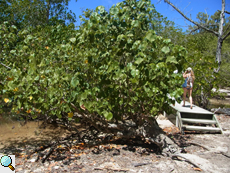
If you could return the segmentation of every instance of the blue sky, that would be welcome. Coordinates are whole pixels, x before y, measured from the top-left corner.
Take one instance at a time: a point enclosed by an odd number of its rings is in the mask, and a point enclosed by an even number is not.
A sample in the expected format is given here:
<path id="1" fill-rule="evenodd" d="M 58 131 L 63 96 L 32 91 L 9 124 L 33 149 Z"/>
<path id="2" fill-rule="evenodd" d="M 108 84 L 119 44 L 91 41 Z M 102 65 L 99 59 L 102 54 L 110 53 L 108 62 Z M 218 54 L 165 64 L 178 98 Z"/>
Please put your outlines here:
<path id="1" fill-rule="evenodd" d="M 189 17 L 191 16 L 193 20 L 197 21 L 196 20 L 196 16 L 198 12 L 203 12 L 209 14 L 210 16 L 214 14 L 217 10 L 221 10 L 221 0 L 171 0 L 171 2 Z M 82 10 L 84 10 L 88 8 L 90 9 L 94 9 L 98 6 L 102 5 L 103 6 L 107 9 L 109 9 L 112 5 L 122 1 L 124 0 L 78 0 L 76 3 L 76 0 L 71 0 L 69 4 L 69 9 L 71 10 L 76 14 L 78 22 L 75 24 L 79 25 L 80 21 L 78 17 L 82 14 Z M 185 31 L 187 28 L 187 26 L 191 24 L 191 23 L 187 21 L 176 11 L 162 0 L 159 3 L 159 0 L 151 0 L 151 1 L 155 6 L 156 10 L 163 15 L 163 16 L 168 18 L 169 20 L 174 21 L 177 26 L 181 28 Z M 226 10 L 230 12 L 230 0 L 226 0 Z M 226 18 L 230 16 L 226 14 Z"/>

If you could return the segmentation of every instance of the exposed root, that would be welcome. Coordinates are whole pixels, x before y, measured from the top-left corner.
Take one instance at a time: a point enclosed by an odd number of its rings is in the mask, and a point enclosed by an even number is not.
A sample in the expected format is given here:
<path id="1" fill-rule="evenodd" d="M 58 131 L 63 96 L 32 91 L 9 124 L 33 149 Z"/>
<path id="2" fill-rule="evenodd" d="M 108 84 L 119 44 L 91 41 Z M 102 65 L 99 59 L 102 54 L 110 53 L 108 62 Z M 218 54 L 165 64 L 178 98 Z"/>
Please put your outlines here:
<path id="1" fill-rule="evenodd" d="M 201 147 L 207 150 L 208 151 L 212 150 L 208 147 L 198 143 L 192 142 L 188 142 L 190 143 L 184 143 L 189 146 L 189 145 L 193 145 Z"/>
<path id="2" fill-rule="evenodd" d="M 78 137 L 79 140 L 79 133 L 77 132 L 78 133 L 73 133 L 70 135 L 66 137 L 56 141 L 52 142 L 51 143 L 41 147 L 37 148 L 30 153 L 27 157 L 28 160 L 34 153 L 38 153 L 38 155 L 36 161 L 40 160 L 39 159 L 39 157 L 43 156 L 42 161 L 43 164 L 49 157 L 53 152 L 57 146 L 64 144 L 67 146 L 68 146 L 67 141 L 72 139 L 74 137 Z M 45 151 L 47 149 L 49 148 L 50 148 L 50 149 L 47 154 L 41 154 L 41 152 Z"/>
<path id="3" fill-rule="evenodd" d="M 181 160 L 181 158 L 184 158 L 184 162 L 185 161 L 191 164 L 196 167 L 200 168 L 196 163 L 192 163 L 194 162 L 192 161 L 183 155 L 179 154 L 175 154 L 170 157 L 173 159 Z"/>
<path id="4" fill-rule="evenodd" d="M 146 142 L 155 147 L 157 152 L 166 154 L 168 156 L 179 151 L 179 147 L 166 135 L 164 133 L 159 127 L 154 118 L 149 119 L 145 120 L 141 125 L 137 125 L 134 121 L 126 121 L 115 124 L 110 124 L 108 121 L 107 124 L 99 122 L 100 123 L 93 123 L 92 124 L 93 120 L 87 121 L 88 127 L 81 131 L 77 131 L 73 133 L 65 138 L 59 139 L 44 146 L 34 150 L 33 152 L 29 154 L 28 158 L 36 152 L 39 153 L 38 159 L 36 160 L 42 159 L 42 163 L 44 163 L 60 145 L 66 145 L 70 150 L 72 143 L 71 145 L 71 140 L 78 144 L 82 142 L 88 145 L 95 146 L 105 142 L 109 143 L 114 138 L 119 138 L 126 142 L 134 138 L 139 138 L 143 144 Z M 85 114 L 84 121 L 85 123 L 87 119 Z M 48 147 L 50 149 L 47 151 Z"/>
<path id="5" fill-rule="evenodd" d="M 229 158 L 230 158 L 230 155 L 223 152 L 218 153 L 221 154 L 226 157 Z"/>

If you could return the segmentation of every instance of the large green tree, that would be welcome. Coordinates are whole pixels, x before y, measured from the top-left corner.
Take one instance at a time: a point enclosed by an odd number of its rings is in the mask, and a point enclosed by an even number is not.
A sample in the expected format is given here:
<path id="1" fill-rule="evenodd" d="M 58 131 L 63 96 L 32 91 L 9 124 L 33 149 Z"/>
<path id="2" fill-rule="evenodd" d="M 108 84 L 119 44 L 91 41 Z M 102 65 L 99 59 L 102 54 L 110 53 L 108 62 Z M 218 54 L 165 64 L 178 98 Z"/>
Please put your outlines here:
<path id="1" fill-rule="evenodd" d="M 218 64 L 218 68 L 215 68 L 214 71 L 217 72 L 220 70 L 221 60 L 221 54 L 222 46 L 224 41 L 230 34 L 230 25 L 227 26 L 224 31 L 224 26 L 225 14 L 229 15 L 230 13 L 230 12 L 226 11 L 225 8 L 226 4 L 225 0 L 222 0 L 221 3 L 221 10 L 219 10 L 219 17 L 216 16 L 217 14 L 213 16 L 213 20 L 215 23 L 213 24 L 212 22 L 211 24 L 207 23 L 203 23 L 203 22 L 207 22 L 208 17 L 202 13 L 200 13 L 198 14 L 198 18 L 203 20 L 200 20 L 201 23 L 195 21 L 188 17 L 179 9 L 169 0 L 165 0 L 163 1 L 170 5 L 178 12 L 187 20 L 189 21 L 200 29 L 204 30 L 211 33 L 212 34 L 217 37 L 217 41 L 216 54 L 215 59 Z M 211 27 L 216 25 L 217 24 L 218 26 L 218 31 L 216 31 L 216 28 Z"/>
<path id="2" fill-rule="evenodd" d="M 108 13 L 101 5 L 87 14 L 87 18 L 77 31 L 70 25 L 47 26 L 45 30 L 39 26 L 21 30 L 18 34 L 15 28 L 6 23 L 1 26 L 1 36 L 6 44 L 2 49 L 1 58 L 5 59 L 5 65 L 0 68 L 3 75 L 3 93 L 6 103 L 14 103 L 13 107 L 15 112 L 33 117 L 42 116 L 49 120 L 73 120 L 81 119 L 98 130 L 117 135 L 118 131 L 125 136 L 132 137 L 136 135 L 146 138 L 154 142 L 157 124 L 154 118 L 160 112 L 168 109 L 170 104 L 176 102 L 171 98 L 178 98 L 182 93 L 181 85 L 184 81 L 179 74 L 172 73 L 177 69 L 180 73 L 184 67 L 186 51 L 183 47 L 172 44 L 171 40 L 158 35 L 153 31 L 155 24 L 153 20 L 154 8 L 149 0 L 127 0 L 111 7 Z M 21 42 L 9 51 L 7 45 L 12 43 L 15 37 L 20 37 Z"/>

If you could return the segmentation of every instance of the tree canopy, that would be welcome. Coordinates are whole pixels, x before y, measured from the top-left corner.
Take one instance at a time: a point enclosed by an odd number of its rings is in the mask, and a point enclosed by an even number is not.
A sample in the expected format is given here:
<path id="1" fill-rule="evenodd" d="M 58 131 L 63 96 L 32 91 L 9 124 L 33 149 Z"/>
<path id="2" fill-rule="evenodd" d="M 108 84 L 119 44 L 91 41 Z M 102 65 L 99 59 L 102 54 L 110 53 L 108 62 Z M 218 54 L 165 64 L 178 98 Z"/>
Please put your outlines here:
<path id="1" fill-rule="evenodd" d="M 104 7 L 100 6 L 93 10 L 86 10 L 81 18 L 82 23 L 77 30 L 73 24 L 65 21 L 74 21 L 74 16 L 69 16 L 66 7 L 69 1 L 5 1 L 0 7 L 2 11 L 0 38 L 0 60 L 1 64 L 0 69 L 2 93 L 5 103 L 11 104 L 15 113 L 36 117 L 41 116 L 45 119 L 55 120 L 56 118 L 69 121 L 81 118 L 97 126 L 94 122 L 104 122 L 105 127 L 109 120 L 118 122 L 128 118 L 140 124 L 150 117 L 154 117 L 160 112 L 167 110 L 170 104 L 175 102 L 172 98 L 178 99 L 182 93 L 181 85 L 184 81 L 180 74 L 187 66 L 191 66 L 195 71 L 197 78 L 197 84 L 194 88 L 197 103 L 204 104 L 199 100 L 205 93 L 207 99 L 213 96 L 212 89 L 219 87 L 219 74 L 214 74 L 213 69 L 218 67 L 214 60 L 215 54 L 214 50 L 216 39 L 206 32 L 198 30 L 191 35 L 185 34 L 178 28 L 174 27 L 174 23 L 169 21 L 157 12 L 149 0 L 143 0 L 137 1 L 129 0 L 116 4 L 106 11 Z M 199 23 L 210 21 L 210 23 L 216 22 L 216 14 L 209 19 L 204 13 L 198 13 Z M 228 27 L 227 22 L 223 27 Z M 31 8 L 25 8 L 26 4 Z M 18 8 L 23 9 L 16 12 Z M 173 73 L 177 70 L 178 74 Z"/>
<path id="2" fill-rule="evenodd" d="M 87 119 L 86 113 L 92 115 L 88 117 L 88 121 L 96 122 L 98 120 L 104 121 L 104 118 L 111 120 L 121 120 L 129 117 L 139 123 L 143 121 L 149 116 L 155 116 L 161 111 L 167 109 L 169 104 L 174 102 L 169 96 L 177 98 L 181 95 L 181 90 L 180 85 L 182 82 L 180 75 L 172 73 L 177 69 L 181 72 L 185 61 L 186 51 L 183 47 L 172 44 L 170 40 L 157 35 L 153 28 L 158 27 L 152 19 L 154 18 L 155 10 L 149 1 L 132 1 L 127 0 L 112 7 L 107 13 L 102 6 L 97 7 L 89 16 L 87 20 L 81 25 L 79 30 L 75 30 L 73 25 L 64 26 L 62 25 L 42 27 L 40 26 L 19 30 L 15 26 L 5 22 L 1 26 L 1 36 L 3 43 L 1 50 L 1 58 L 4 66 L 1 66 L 2 82 L 4 89 L 2 90 L 7 102 L 13 102 L 15 112 L 31 114 L 35 118 L 38 113 L 42 113 L 44 116 L 52 118 L 65 118 L 73 112 L 77 112 L 82 115 Z M 81 105 L 85 106 L 86 110 L 80 109 Z M 7 70 L 6 66 L 11 68 Z"/>
<path id="3" fill-rule="evenodd" d="M 7 21 L 14 25 L 15 25 L 20 28 L 23 27 L 42 25 L 50 24 L 51 25 L 55 23 L 73 23 L 77 20 L 75 14 L 68 10 L 68 4 L 69 0 L 33 0 L 35 1 L 27 0 L 2 0 L 0 8 L 1 8 L 1 12 L 0 23 Z"/>

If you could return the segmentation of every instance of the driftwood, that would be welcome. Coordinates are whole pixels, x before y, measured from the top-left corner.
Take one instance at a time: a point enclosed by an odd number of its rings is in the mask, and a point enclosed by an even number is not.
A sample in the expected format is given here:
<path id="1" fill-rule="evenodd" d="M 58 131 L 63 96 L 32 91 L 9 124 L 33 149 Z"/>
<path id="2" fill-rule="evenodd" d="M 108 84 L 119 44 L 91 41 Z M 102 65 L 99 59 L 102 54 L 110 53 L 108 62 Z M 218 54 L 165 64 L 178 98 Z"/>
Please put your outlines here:
<path id="1" fill-rule="evenodd" d="M 117 163 L 111 162 L 106 162 L 104 163 L 98 167 L 94 168 L 94 170 L 102 170 L 106 169 L 106 170 L 121 171 L 129 171 L 129 169 L 125 168 L 121 168 Z"/>
<path id="2" fill-rule="evenodd" d="M 135 166 L 133 167 L 137 167 L 145 165 L 151 164 L 153 163 L 137 163 L 133 164 Z"/>
<path id="3" fill-rule="evenodd" d="M 210 148 L 207 146 L 202 145 L 198 143 L 192 142 L 188 143 L 185 144 L 189 145 L 193 145 L 201 147 L 210 152 L 216 153 L 217 154 L 221 154 L 226 157 L 230 158 L 230 157 L 229 153 L 228 155 L 227 152 L 219 151 L 215 149 Z"/>
<path id="4" fill-rule="evenodd" d="M 212 109 L 211 110 L 211 111 L 217 114 L 223 114 L 230 115 L 230 108 L 214 108 Z"/>
<path id="5" fill-rule="evenodd" d="M 190 143 L 186 143 L 187 146 L 192 145 L 198 146 L 203 148 L 208 151 L 210 151 L 210 148 L 201 144 L 193 142 L 188 142 Z"/>
<path id="6" fill-rule="evenodd" d="M 173 154 L 172 157 L 172 159 L 175 159 L 185 161 L 189 163 L 198 168 L 199 168 L 205 172 L 208 172 L 213 173 L 218 172 L 220 171 L 216 165 L 214 165 L 207 160 L 195 155 L 189 154 Z"/>

